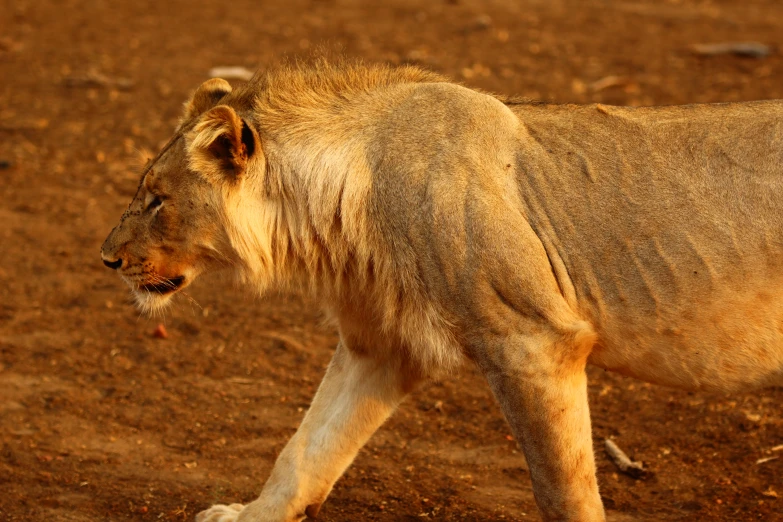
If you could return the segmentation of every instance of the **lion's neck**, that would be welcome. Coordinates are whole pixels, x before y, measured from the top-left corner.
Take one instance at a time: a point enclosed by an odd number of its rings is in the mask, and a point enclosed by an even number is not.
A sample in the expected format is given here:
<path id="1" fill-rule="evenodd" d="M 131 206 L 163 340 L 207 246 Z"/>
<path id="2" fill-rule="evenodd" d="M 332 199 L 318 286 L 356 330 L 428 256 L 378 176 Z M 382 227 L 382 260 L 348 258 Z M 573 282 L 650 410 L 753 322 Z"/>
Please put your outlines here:
<path id="1" fill-rule="evenodd" d="M 275 231 L 268 265 L 275 267 L 275 286 L 286 286 L 289 282 L 331 294 L 342 294 L 348 287 L 368 290 L 367 285 L 401 283 L 385 280 L 386 270 L 382 269 L 393 256 L 381 256 L 388 245 L 368 215 L 372 198 L 372 155 L 369 150 L 368 137 L 377 134 L 377 124 L 389 111 L 389 99 L 410 88 L 413 82 L 438 80 L 411 70 L 400 78 L 385 78 L 386 71 L 362 71 L 362 75 L 380 74 L 355 90 L 334 79 L 328 83 L 338 89 L 334 92 L 313 92 L 296 97 L 301 103 L 262 97 L 255 105 L 257 130 L 261 137 L 268 168 L 264 185 L 274 192 L 267 198 L 278 202 L 277 220 L 259 226 Z M 298 84 L 298 89 L 311 89 L 310 85 Z M 325 84 L 318 80 L 313 85 L 320 89 Z"/>
<path id="2" fill-rule="evenodd" d="M 240 272 L 243 279 L 254 284 L 261 292 L 278 289 L 293 290 L 309 293 L 337 295 L 346 291 L 347 286 L 366 282 L 372 255 L 365 207 L 370 191 L 369 169 L 361 159 L 361 151 L 348 140 L 341 142 L 323 134 L 299 131 L 265 134 L 266 169 L 249 176 L 241 192 L 229 198 L 226 207 L 229 238 L 240 260 Z"/>

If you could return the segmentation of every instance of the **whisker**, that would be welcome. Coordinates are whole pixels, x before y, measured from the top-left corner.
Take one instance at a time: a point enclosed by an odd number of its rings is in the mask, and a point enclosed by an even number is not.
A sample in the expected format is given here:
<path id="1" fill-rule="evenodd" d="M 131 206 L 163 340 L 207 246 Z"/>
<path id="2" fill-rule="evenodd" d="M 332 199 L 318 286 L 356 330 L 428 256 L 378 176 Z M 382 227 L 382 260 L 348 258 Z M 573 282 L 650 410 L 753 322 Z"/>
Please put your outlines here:
<path id="1" fill-rule="evenodd" d="M 170 281 L 155 273 L 151 273 L 155 285 L 161 285 L 167 287 L 173 288 L 173 284 L 170 283 Z M 156 292 L 163 296 L 163 292 L 162 292 L 156 288 Z"/>
<path id="2" fill-rule="evenodd" d="M 181 294 L 186 298 L 187 298 L 191 305 L 195 305 L 197 307 L 203 312 L 204 308 L 190 295 L 184 291 L 180 291 L 180 295 Z"/>

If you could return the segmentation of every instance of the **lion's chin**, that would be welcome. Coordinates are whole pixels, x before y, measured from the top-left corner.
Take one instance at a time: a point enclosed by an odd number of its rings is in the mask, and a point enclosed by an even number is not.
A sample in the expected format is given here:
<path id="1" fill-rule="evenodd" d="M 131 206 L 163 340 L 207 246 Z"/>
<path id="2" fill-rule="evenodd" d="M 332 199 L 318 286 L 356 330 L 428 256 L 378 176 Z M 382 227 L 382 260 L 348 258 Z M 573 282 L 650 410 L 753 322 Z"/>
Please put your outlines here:
<path id="1" fill-rule="evenodd" d="M 138 289 L 133 291 L 133 293 L 137 308 L 144 313 L 148 315 L 154 315 L 159 312 L 162 312 L 170 303 L 175 292 L 171 292 L 163 294 Z"/>

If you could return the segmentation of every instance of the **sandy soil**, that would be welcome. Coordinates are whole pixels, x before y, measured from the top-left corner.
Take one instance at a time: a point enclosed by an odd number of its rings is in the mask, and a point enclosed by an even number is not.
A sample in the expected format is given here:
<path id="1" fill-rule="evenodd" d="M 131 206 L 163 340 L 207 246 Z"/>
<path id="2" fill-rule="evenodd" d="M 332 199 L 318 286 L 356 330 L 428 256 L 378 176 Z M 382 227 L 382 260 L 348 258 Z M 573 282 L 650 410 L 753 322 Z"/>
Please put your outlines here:
<path id="1" fill-rule="evenodd" d="M 249 501 L 257 494 L 277 454 L 302 417 L 335 345 L 335 333 L 321 326 L 316 308 L 291 296 L 257 300 L 217 276 L 200 281 L 165 318 L 169 339 L 152 337 L 158 320 L 138 317 L 119 278 L 101 265 L 98 248 L 136 189 L 139 150 L 156 150 L 171 132 L 187 94 L 217 65 L 265 66 L 320 46 L 375 61 L 418 63 L 483 89 L 549 100 L 640 105 L 783 98 L 783 4 L 775 0 L 585 0 L 457 0 L 362 2 L 355 0 L 237 0 L 200 7 L 189 1 L 1 0 L 0 11 L 0 369 L 0 521 L 186 520 L 215 501 Z M 783 443 L 782 389 L 731 397 L 669 390 L 591 370 L 590 389 L 601 491 L 612 520 L 783 520 L 783 452 L 770 449 Z M 368 444 L 323 507 L 320 520 L 521 520 L 537 518 L 525 463 L 484 381 L 468 366 L 461 375 L 421 388 Z M 769 57 L 695 56 L 691 44 L 754 40 L 774 46 Z M 639 481 L 618 473 L 601 448 L 607 436 L 651 469 L 651 477 Z"/>

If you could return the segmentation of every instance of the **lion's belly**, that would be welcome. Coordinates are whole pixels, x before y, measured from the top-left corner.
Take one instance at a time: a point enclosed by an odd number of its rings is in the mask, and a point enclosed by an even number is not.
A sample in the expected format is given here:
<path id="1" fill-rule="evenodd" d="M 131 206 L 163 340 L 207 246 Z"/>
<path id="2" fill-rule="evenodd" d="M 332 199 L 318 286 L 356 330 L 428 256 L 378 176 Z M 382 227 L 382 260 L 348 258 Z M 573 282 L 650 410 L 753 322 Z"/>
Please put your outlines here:
<path id="1" fill-rule="evenodd" d="M 653 316 L 618 310 L 617 316 L 599 328 L 601 340 L 588 361 L 592 364 L 649 382 L 689 389 L 733 390 L 783 385 L 783 293 L 779 284 L 767 285 L 760 282 L 754 286 L 751 282 L 745 292 L 724 292 L 705 303 L 684 302 L 670 310 Z M 775 288 L 776 294 L 771 293 L 770 288 Z"/>

